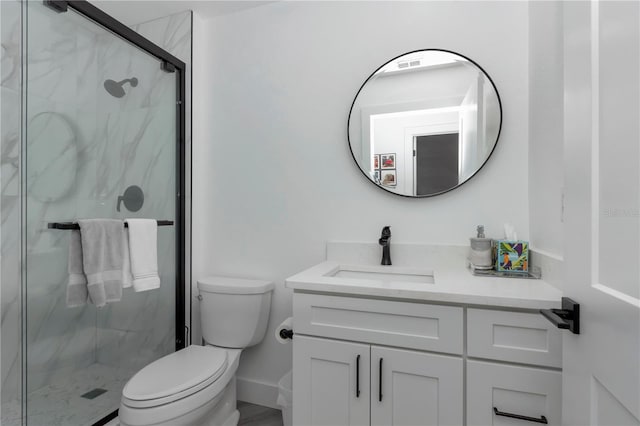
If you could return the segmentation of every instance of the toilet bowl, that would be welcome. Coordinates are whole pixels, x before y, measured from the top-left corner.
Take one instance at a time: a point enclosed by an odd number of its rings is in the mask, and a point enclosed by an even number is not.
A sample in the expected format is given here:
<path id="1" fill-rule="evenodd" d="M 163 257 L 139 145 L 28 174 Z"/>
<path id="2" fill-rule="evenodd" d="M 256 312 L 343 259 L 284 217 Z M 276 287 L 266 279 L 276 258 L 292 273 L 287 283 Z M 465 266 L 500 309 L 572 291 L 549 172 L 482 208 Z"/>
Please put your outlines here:
<path id="1" fill-rule="evenodd" d="M 236 408 L 236 384 L 235 377 L 242 349 L 259 343 L 264 337 L 270 308 L 271 296 L 274 286 L 272 282 L 222 277 L 210 277 L 197 282 L 201 298 L 201 314 L 203 338 L 207 344 L 203 346 L 193 345 L 154 361 L 135 374 L 124 387 L 119 412 L 119 421 L 122 426 L 178 426 L 182 425 L 223 426 L 237 425 L 239 414 Z"/>

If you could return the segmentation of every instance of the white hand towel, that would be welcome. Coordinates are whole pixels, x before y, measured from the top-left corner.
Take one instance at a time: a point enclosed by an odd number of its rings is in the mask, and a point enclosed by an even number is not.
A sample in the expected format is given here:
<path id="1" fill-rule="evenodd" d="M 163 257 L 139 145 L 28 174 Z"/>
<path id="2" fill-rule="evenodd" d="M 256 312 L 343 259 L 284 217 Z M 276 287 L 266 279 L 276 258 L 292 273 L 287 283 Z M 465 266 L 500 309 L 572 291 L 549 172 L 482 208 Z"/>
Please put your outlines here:
<path id="1" fill-rule="evenodd" d="M 131 267 L 131 273 L 133 277 L 133 288 L 137 292 L 160 288 L 160 279 L 158 274 L 157 257 L 157 224 L 156 220 L 150 219 L 126 219 L 129 229 L 129 247 Z"/>
<path id="2" fill-rule="evenodd" d="M 68 256 L 68 279 L 66 301 L 67 307 L 75 307 L 85 305 L 88 299 L 87 280 L 83 268 L 83 263 L 81 237 L 79 230 L 72 230 L 70 233 Z"/>
<path id="3" fill-rule="evenodd" d="M 123 270 L 122 268 L 123 276 L 123 288 L 128 288 L 132 287 L 133 279 L 131 271 L 131 266 L 129 244 L 129 235 L 128 228 L 125 228 L 124 234 L 123 249 Z"/>
<path id="4" fill-rule="evenodd" d="M 82 243 L 83 267 L 88 283 L 87 287 L 90 299 L 98 308 L 104 306 L 109 302 L 121 301 L 122 293 L 122 279 L 124 226 L 122 220 L 108 219 L 85 219 L 78 221 Z"/>

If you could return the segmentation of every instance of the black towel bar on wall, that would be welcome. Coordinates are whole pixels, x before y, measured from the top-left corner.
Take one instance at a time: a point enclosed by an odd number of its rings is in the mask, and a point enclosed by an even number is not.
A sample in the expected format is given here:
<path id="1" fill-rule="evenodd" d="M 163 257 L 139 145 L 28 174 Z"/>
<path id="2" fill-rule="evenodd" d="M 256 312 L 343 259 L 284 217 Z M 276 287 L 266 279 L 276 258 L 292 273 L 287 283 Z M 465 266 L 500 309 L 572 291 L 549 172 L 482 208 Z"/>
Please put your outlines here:
<path id="1" fill-rule="evenodd" d="M 570 331 L 575 334 L 580 334 L 580 305 L 568 297 L 562 297 L 561 301 L 562 305 L 562 309 L 542 309 L 538 311 L 558 328 L 571 330 Z"/>
<path id="2" fill-rule="evenodd" d="M 71 230 L 80 230 L 78 223 L 72 222 L 50 222 L 47 226 L 48 229 Z M 174 225 L 174 221 L 168 220 L 157 220 L 157 226 L 170 226 Z M 124 226 L 128 228 L 128 225 L 125 221 Z"/>

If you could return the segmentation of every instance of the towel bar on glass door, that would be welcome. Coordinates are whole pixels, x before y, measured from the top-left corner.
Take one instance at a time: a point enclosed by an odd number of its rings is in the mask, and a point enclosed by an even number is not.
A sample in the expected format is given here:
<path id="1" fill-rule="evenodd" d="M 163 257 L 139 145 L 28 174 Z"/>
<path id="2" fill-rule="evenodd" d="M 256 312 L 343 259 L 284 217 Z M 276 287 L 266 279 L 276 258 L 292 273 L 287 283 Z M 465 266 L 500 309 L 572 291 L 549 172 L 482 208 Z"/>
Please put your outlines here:
<path id="1" fill-rule="evenodd" d="M 72 222 L 52 222 L 47 225 L 47 229 L 71 230 L 80 230 L 78 223 Z M 157 220 L 157 226 L 170 226 L 174 225 L 174 221 L 168 220 Z M 125 221 L 124 226 L 128 228 L 128 225 Z"/>

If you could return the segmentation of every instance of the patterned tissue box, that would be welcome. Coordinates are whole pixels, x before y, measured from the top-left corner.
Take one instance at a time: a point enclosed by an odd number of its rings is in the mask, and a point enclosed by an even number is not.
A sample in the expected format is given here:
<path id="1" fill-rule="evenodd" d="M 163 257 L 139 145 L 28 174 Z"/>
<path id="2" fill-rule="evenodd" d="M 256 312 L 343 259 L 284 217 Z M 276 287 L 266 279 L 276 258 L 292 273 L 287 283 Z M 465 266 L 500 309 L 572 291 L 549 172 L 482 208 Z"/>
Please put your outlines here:
<path id="1" fill-rule="evenodd" d="M 506 240 L 496 240 L 496 270 L 500 272 L 520 272 L 524 273 L 528 272 L 529 254 L 528 241 L 516 240 L 518 241 Z"/>

